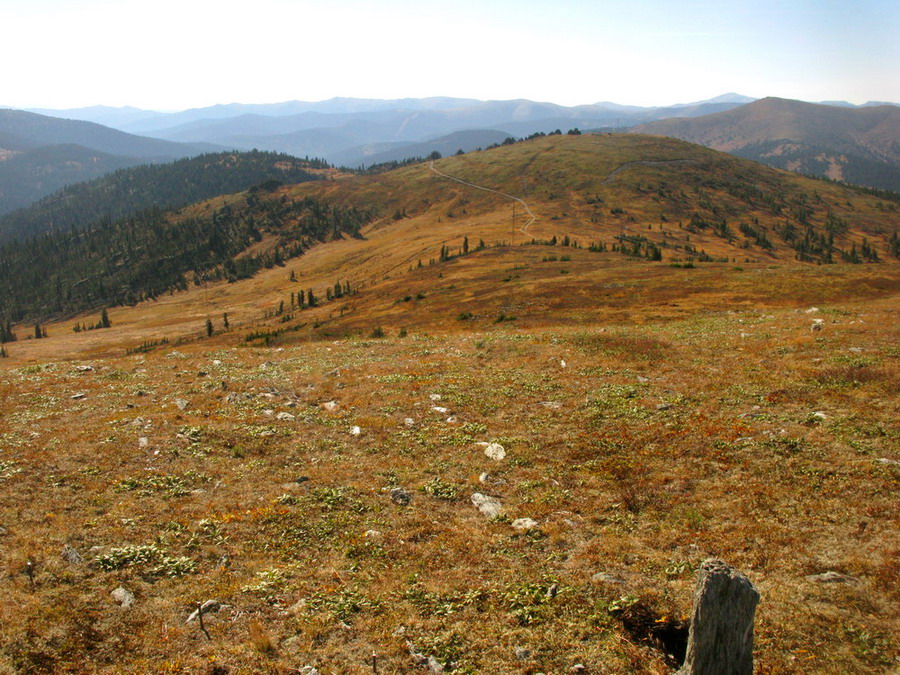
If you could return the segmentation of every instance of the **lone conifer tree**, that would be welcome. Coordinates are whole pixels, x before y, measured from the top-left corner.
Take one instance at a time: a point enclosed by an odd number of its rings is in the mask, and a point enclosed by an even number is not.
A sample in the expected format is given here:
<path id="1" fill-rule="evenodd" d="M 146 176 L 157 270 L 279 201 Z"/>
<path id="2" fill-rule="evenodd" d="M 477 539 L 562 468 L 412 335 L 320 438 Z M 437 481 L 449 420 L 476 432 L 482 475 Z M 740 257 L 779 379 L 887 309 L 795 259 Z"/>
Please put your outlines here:
<path id="1" fill-rule="evenodd" d="M 108 309 L 104 308 L 101 313 L 100 324 L 102 328 L 110 328 L 111 324 L 108 314 Z"/>
<path id="2" fill-rule="evenodd" d="M 208 318 L 206 320 L 206 333 L 208 337 L 211 337 L 214 331 L 214 329 L 212 321 Z"/>
<path id="3" fill-rule="evenodd" d="M 44 337 L 44 335 L 41 327 L 39 323 L 35 323 L 34 326 L 34 333 L 35 339 L 40 339 Z"/>

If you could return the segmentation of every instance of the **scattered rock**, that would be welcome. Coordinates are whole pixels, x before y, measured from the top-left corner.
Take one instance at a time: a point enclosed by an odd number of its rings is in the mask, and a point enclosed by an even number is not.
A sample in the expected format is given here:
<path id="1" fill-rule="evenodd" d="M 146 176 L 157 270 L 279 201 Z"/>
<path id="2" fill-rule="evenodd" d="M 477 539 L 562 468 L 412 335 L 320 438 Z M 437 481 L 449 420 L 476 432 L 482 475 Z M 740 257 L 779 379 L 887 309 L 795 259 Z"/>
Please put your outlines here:
<path id="1" fill-rule="evenodd" d="M 447 408 L 439 406 L 434 406 L 433 405 L 432 410 L 441 414 L 445 414 L 450 411 Z"/>
<path id="2" fill-rule="evenodd" d="M 495 442 L 490 443 L 477 443 L 485 448 L 484 453 L 487 457 L 496 461 L 503 460 L 506 456 L 506 452 L 503 446 Z"/>
<path id="3" fill-rule="evenodd" d="M 358 426 L 353 426 L 350 430 L 350 434 L 354 436 L 359 436 L 361 433 L 361 428 Z"/>
<path id="4" fill-rule="evenodd" d="M 810 414 L 810 418 L 817 420 L 826 420 L 827 416 L 824 412 L 820 411 L 816 411 Z"/>
<path id="5" fill-rule="evenodd" d="M 429 395 L 430 400 L 436 402 L 436 401 L 440 401 L 443 397 L 439 394 L 433 393 Z"/>
<path id="6" fill-rule="evenodd" d="M 538 522 L 530 518 L 516 518 L 511 524 L 514 529 L 521 531 L 527 531 L 538 527 Z"/>
<path id="7" fill-rule="evenodd" d="M 377 530 L 371 529 L 364 532 L 364 538 L 374 540 L 381 540 L 383 537 L 383 533 Z"/>
<path id="8" fill-rule="evenodd" d="M 562 408 L 562 403 L 555 401 L 544 401 L 540 403 L 540 405 L 549 409 L 558 410 Z"/>
<path id="9" fill-rule="evenodd" d="M 641 383 L 645 383 L 649 382 L 649 378 L 643 377 L 645 376 L 638 375 L 637 378 L 638 382 Z"/>
<path id="10" fill-rule="evenodd" d="M 404 424 L 408 427 L 413 427 L 415 423 L 414 419 L 408 417 L 404 419 Z"/>
<path id="11" fill-rule="evenodd" d="M 833 571 L 827 571 L 823 573 L 805 576 L 806 580 L 815 583 L 832 583 L 855 584 L 859 584 L 859 579 L 848 575 Z"/>
<path id="12" fill-rule="evenodd" d="M 521 661 L 527 660 L 531 655 L 531 651 L 526 648 L 521 646 L 517 646 L 514 650 L 515 658 Z"/>
<path id="13" fill-rule="evenodd" d="M 134 604 L 135 598 L 133 594 L 125 588 L 120 586 L 111 592 L 112 597 L 118 604 L 124 608 L 130 607 Z"/>
<path id="14" fill-rule="evenodd" d="M 206 601 L 198 608 L 193 611 L 186 620 L 186 624 L 197 620 L 201 612 L 205 614 L 218 612 L 222 606 L 218 600 L 211 599 Z"/>
<path id="15" fill-rule="evenodd" d="M 282 421 L 291 421 L 295 420 L 295 416 L 293 414 L 286 412 L 280 412 L 276 415 L 276 419 Z"/>
<path id="16" fill-rule="evenodd" d="M 61 553 L 61 557 L 67 562 L 71 564 L 76 565 L 83 563 L 83 557 L 79 554 L 77 550 L 72 547 L 68 544 L 65 544 Z"/>
<path id="17" fill-rule="evenodd" d="M 822 319 L 815 319 L 811 326 L 811 331 L 815 332 L 818 331 L 822 331 L 824 322 Z"/>
<path id="18" fill-rule="evenodd" d="M 79 392 L 77 393 L 72 395 L 71 398 L 73 400 L 80 400 L 85 398 L 86 394 L 83 392 Z"/>
<path id="19" fill-rule="evenodd" d="M 900 465 L 900 460 L 896 460 L 888 458 L 878 458 L 876 461 L 881 464 L 886 465 Z"/>
<path id="20" fill-rule="evenodd" d="M 559 362 L 560 367 L 562 368 L 566 368 L 567 366 L 567 364 L 565 360 L 561 359 Z"/>
<path id="21" fill-rule="evenodd" d="M 569 670 L 569 672 L 574 673 L 587 673 L 587 667 L 580 663 L 573 665 Z"/>
<path id="22" fill-rule="evenodd" d="M 140 449 L 146 449 L 149 445 L 149 441 L 148 437 L 140 437 L 138 440 L 138 445 Z"/>
<path id="23" fill-rule="evenodd" d="M 311 479 L 307 476 L 298 476 L 294 481 L 295 483 L 300 484 L 304 483 L 309 481 Z"/>
<path id="24" fill-rule="evenodd" d="M 556 597 L 559 591 L 559 585 L 554 583 L 547 590 L 545 594 L 545 598 L 551 599 Z"/>
<path id="25" fill-rule="evenodd" d="M 176 398 L 174 402 L 176 406 L 179 410 L 184 411 L 188 407 L 189 403 L 187 400 L 180 398 Z"/>
<path id="26" fill-rule="evenodd" d="M 809 314 L 816 313 L 820 311 L 819 308 L 813 306 L 806 310 L 805 309 L 805 313 Z"/>
<path id="27" fill-rule="evenodd" d="M 332 401 L 325 402 L 320 405 L 325 410 L 330 412 L 336 410 L 338 406 L 337 402 L 332 400 Z"/>
<path id="28" fill-rule="evenodd" d="M 488 518 L 494 518 L 500 514 L 502 510 L 502 504 L 497 498 L 479 493 L 474 493 L 471 497 L 471 502 L 482 514 Z"/>
<path id="29" fill-rule="evenodd" d="M 320 671 L 312 666 L 304 666 L 299 669 L 298 672 L 301 675 L 320 675 Z"/>
<path id="30" fill-rule="evenodd" d="M 604 572 L 598 572 L 591 577 L 591 580 L 596 583 L 602 583 L 618 585 L 625 584 L 625 580 L 620 576 Z"/>
<path id="31" fill-rule="evenodd" d="M 656 406 L 656 410 L 660 411 L 664 411 L 669 410 L 672 408 L 672 404 L 668 403 L 662 403 Z"/>
<path id="32" fill-rule="evenodd" d="M 222 363 L 222 361 L 217 359 L 215 359 L 212 361 L 212 365 L 216 366 L 220 366 Z"/>
<path id="33" fill-rule="evenodd" d="M 444 673 L 445 670 L 443 665 L 439 662 L 438 662 L 434 656 L 429 656 L 427 660 L 427 671 L 433 675 L 438 675 Z"/>
<path id="34" fill-rule="evenodd" d="M 74 368 L 78 372 L 89 372 L 94 370 L 93 366 L 87 365 L 79 365 Z"/>
<path id="35" fill-rule="evenodd" d="M 404 507 L 410 503 L 412 498 L 410 493 L 402 487 L 396 487 L 391 489 L 390 494 L 391 501 L 396 504 Z"/>

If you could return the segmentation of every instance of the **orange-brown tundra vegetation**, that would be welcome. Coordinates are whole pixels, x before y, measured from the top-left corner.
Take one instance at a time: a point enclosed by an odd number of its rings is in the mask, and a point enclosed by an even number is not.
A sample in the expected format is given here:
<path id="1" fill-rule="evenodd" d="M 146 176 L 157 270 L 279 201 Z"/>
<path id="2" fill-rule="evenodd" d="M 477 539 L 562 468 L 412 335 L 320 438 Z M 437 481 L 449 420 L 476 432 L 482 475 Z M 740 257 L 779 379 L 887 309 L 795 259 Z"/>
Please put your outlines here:
<path id="1" fill-rule="evenodd" d="M 663 247 L 660 262 L 611 251 L 615 234 L 640 226 L 662 245 L 656 200 L 621 202 L 635 221 L 592 222 L 579 180 L 608 206 L 617 180 L 634 170 L 673 182 L 695 165 L 656 164 L 701 150 L 675 142 L 604 182 L 622 161 L 599 154 L 597 176 L 555 168 L 594 143 L 625 143 L 612 137 L 543 140 L 439 162 L 441 172 L 525 198 L 538 217 L 523 234 L 512 226 L 510 200 L 445 180 L 421 165 L 382 175 L 283 188 L 286 196 L 317 189 L 338 199 L 377 202 L 384 217 L 365 230 L 365 240 L 332 241 L 246 281 L 211 285 L 110 312 L 113 328 L 73 334 L 74 318 L 48 324 L 48 339 L 12 342 L 0 376 L 0 672 L 269 673 L 414 673 L 428 657 L 451 673 L 564 673 L 581 663 L 589 673 L 669 673 L 676 645 L 659 637 L 678 633 L 689 613 L 694 569 L 707 557 L 720 557 L 745 572 L 762 593 L 756 621 L 756 668 L 759 673 L 883 673 L 897 667 L 900 552 L 896 483 L 900 474 L 898 271 L 896 263 L 819 265 L 798 263 L 784 246 L 768 252 L 702 230 L 689 235 L 714 261 L 691 264 L 683 248 Z M 865 206 L 873 197 L 853 193 L 860 225 L 840 235 L 885 245 L 897 216 Z M 848 201 L 844 187 L 788 176 L 784 180 L 814 186 L 833 209 Z M 276 309 L 292 292 L 314 287 L 323 300 L 319 307 Z M 523 181 L 540 173 L 558 183 L 554 197 L 523 193 Z M 352 292 L 326 302 L 325 288 L 340 280 L 352 281 Z M 534 151 L 529 163 L 508 169 L 502 157 Z M 493 518 L 474 506 L 476 492 L 494 506 Z M 580 241 L 579 247 L 539 244 L 554 237 Z M 216 334 L 205 338 L 204 318 L 212 317 Z M 540 158 L 556 148 L 553 171 Z M 209 600 L 201 625 L 191 614 Z"/>

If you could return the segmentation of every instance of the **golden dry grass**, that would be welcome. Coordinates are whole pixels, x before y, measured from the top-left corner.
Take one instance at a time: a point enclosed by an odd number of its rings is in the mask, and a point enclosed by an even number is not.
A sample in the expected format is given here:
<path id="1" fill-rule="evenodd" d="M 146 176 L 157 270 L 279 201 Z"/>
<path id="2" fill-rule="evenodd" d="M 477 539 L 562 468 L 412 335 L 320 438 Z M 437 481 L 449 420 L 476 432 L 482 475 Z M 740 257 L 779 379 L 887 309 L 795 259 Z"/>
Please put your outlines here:
<path id="1" fill-rule="evenodd" d="M 898 614 L 897 463 L 900 458 L 897 264 L 814 266 L 778 261 L 712 263 L 686 269 L 578 248 L 520 245 L 526 236 L 430 266 L 441 245 L 512 240 L 508 207 L 493 194 L 472 195 L 413 166 L 401 173 L 322 185 L 337 199 L 380 199 L 387 215 L 403 205 L 411 217 L 374 223 L 363 241 L 335 241 L 243 283 L 196 288 L 146 305 L 111 310 L 112 329 L 73 334 L 68 323 L 49 325 L 50 339 L 15 342 L 0 367 L 0 672 L 292 672 L 311 664 L 325 673 L 371 673 L 373 652 L 380 672 L 418 672 L 406 642 L 458 672 L 562 673 L 578 662 L 597 673 L 670 673 L 664 653 L 626 630 L 621 618 L 687 616 L 696 566 L 708 556 L 720 557 L 747 573 L 763 594 L 756 619 L 759 673 L 881 673 L 897 666 Z M 359 292 L 282 320 L 262 315 L 299 288 L 323 287 L 350 278 Z M 540 201 L 535 237 L 582 236 L 577 224 L 549 219 L 550 201 Z M 470 502 L 474 491 L 498 497 L 503 515 L 489 522 Z M 233 329 L 201 340 L 206 315 L 218 320 L 227 310 Z M 472 158 L 459 157 L 443 169 L 478 182 Z M 209 598 L 223 606 L 203 616 L 210 640 L 188 614 Z M 805 578 L 829 570 L 852 576 L 852 583 L 820 584 Z M 125 349 L 164 336 L 170 342 L 145 354 L 124 355 Z M 118 607 L 109 593 L 120 585 L 135 593 L 134 607 Z M 515 179 L 498 160 L 496 186 L 516 195 Z M 508 454 L 500 462 L 484 456 L 485 442 L 500 442 Z M 400 485 L 413 495 L 406 507 L 392 503 L 389 490 Z M 521 516 L 537 520 L 538 529 L 520 533 L 510 523 Z M 248 333 L 287 329 L 269 339 L 245 340 Z M 62 559 L 65 544 L 85 558 L 81 564 Z M 407 193 L 393 192 L 394 182 L 424 184 Z M 583 141 L 564 141 L 573 154 Z"/>

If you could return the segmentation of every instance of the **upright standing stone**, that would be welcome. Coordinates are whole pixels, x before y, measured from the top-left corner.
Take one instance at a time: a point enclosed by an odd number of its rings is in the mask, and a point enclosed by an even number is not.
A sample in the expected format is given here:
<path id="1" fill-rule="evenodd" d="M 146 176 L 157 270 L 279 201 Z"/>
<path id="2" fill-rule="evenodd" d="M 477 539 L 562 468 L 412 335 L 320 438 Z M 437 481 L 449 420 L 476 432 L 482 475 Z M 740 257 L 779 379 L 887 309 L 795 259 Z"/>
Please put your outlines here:
<path id="1" fill-rule="evenodd" d="M 760 597 L 758 592 L 746 576 L 720 560 L 711 559 L 704 562 L 699 569 L 685 663 L 676 675 L 753 675 L 753 627 L 755 611 Z"/>

